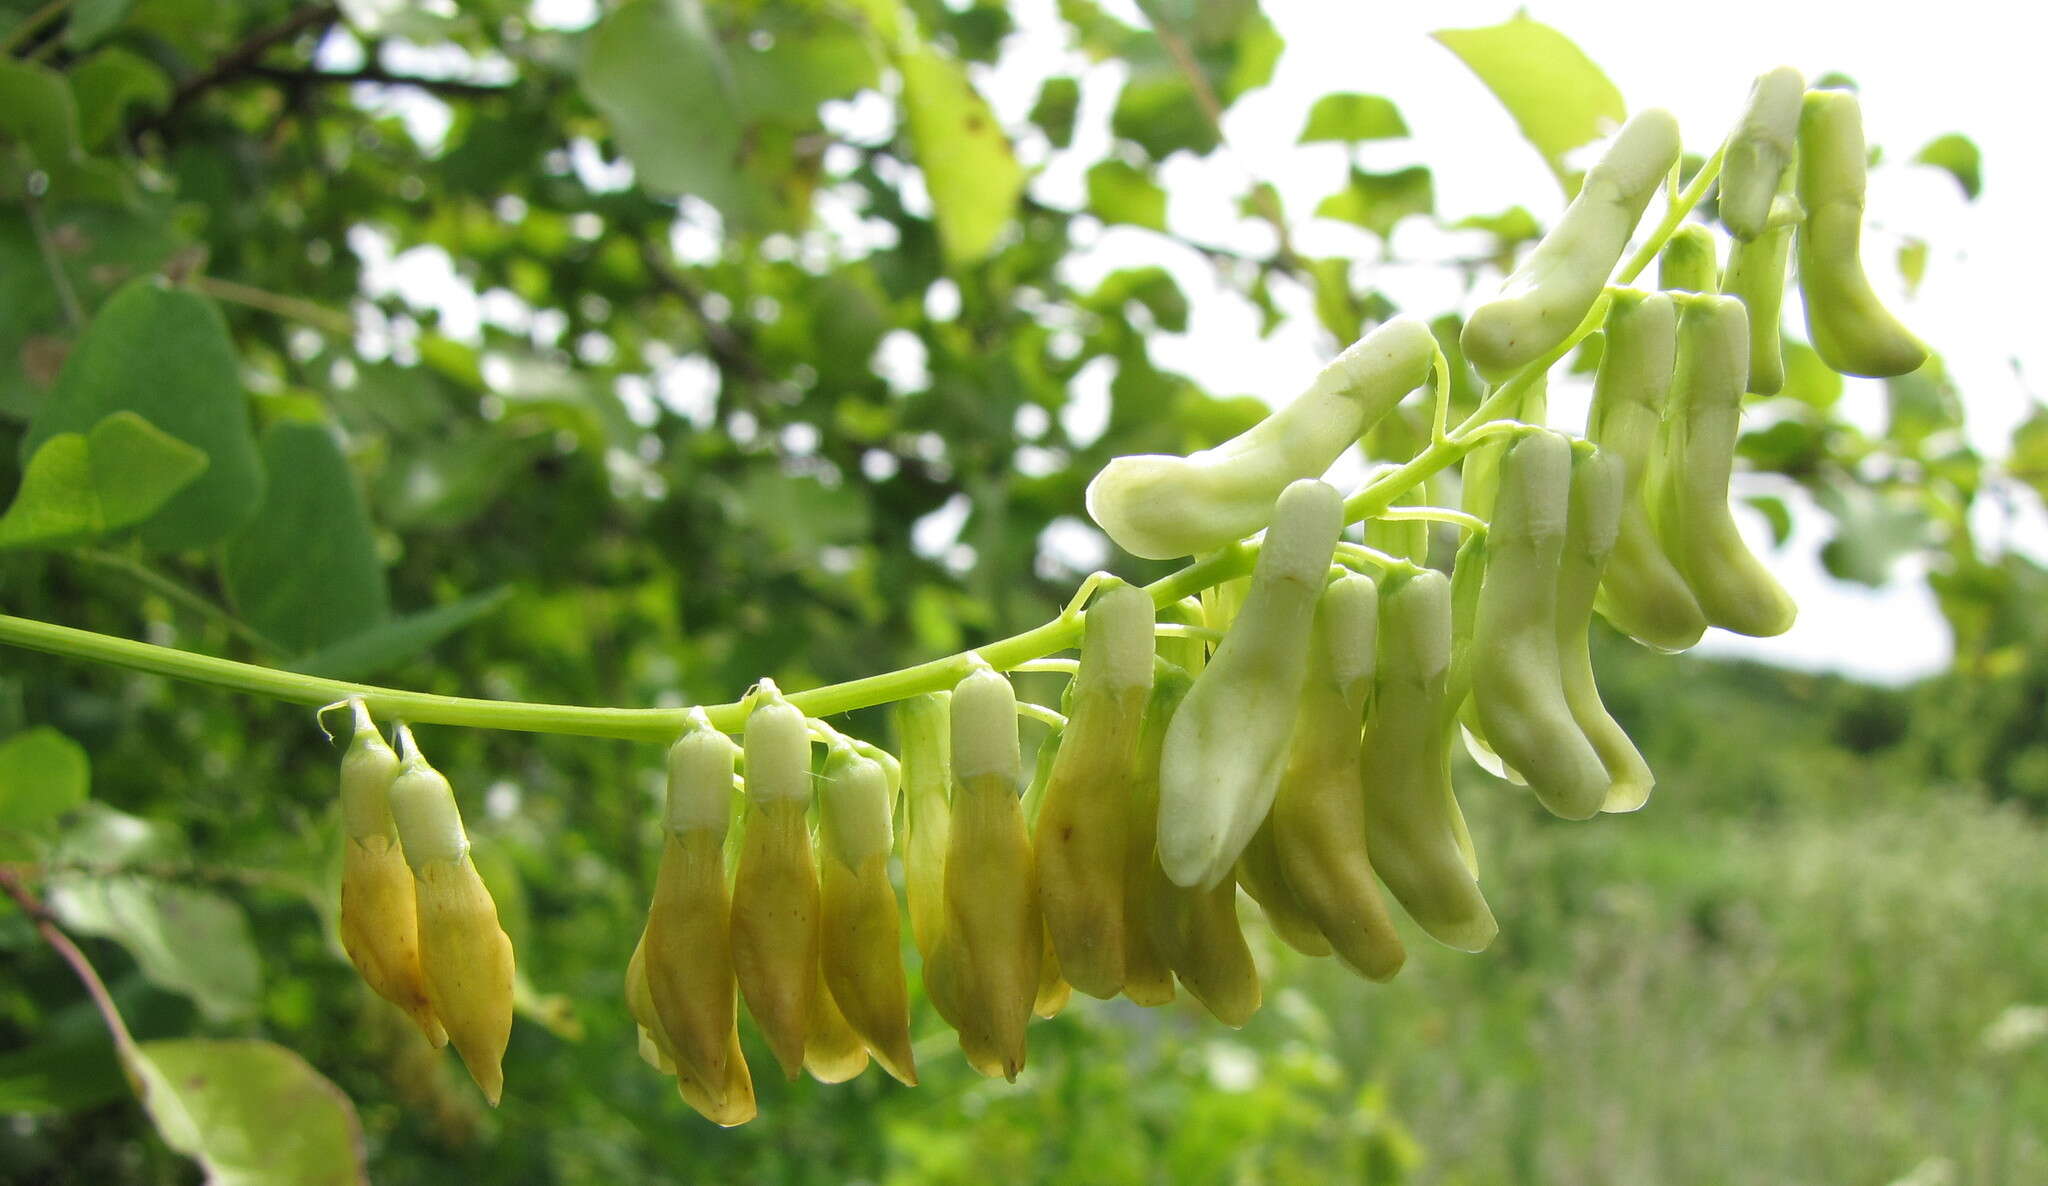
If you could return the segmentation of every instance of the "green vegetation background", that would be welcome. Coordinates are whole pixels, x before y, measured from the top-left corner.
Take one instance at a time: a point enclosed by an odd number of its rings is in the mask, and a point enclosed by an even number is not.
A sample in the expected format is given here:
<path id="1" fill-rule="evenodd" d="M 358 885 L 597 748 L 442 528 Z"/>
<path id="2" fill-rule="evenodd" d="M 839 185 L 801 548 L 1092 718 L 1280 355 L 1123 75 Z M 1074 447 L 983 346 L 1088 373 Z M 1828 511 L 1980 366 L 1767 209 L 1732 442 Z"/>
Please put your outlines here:
<path id="1" fill-rule="evenodd" d="M 995 131 L 963 65 L 993 58 L 1010 18 L 995 4 L 619 3 L 592 33 L 549 31 L 508 0 L 435 19 L 404 5 L 81 1 L 40 22 L 0 1 L 0 487 L 19 490 L 0 524 L 0 606 L 8 612 L 247 660 L 446 693 L 623 706 L 727 699 L 764 674 L 792 688 L 869 674 L 1031 625 L 1057 610 L 1080 575 L 1045 559 L 1042 538 L 1108 456 L 1213 444 L 1263 409 L 1155 366 L 1146 337 L 1186 328 L 1187 300 L 1165 271 L 1138 268 L 1077 289 L 1059 267 L 1098 222 L 1167 233 L 1159 162 L 1220 147 L 1205 111 L 1265 82 L 1281 46 L 1254 4 L 1157 5 L 1138 29 L 1077 0 L 1059 6 L 1086 52 L 1130 66 L 1083 211 L 1028 200 L 1008 137 L 1068 143 L 1079 100 L 1074 79 L 1047 78 L 1028 127 Z M 2042 573 L 1971 538 L 1976 498 L 2036 498 L 2048 420 L 2031 419 L 2004 458 L 1962 444 L 1960 399 L 1938 365 L 1885 386 L 1885 430 L 1865 435 L 1837 413 L 1844 390 L 1794 352 L 1795 382 L 1742 446 L 1749 465 L 1799 485 L 1827 515 L 1833 573 L 1874 584 L 1917 550 L 1958 640 L 1956 671 L 1901 691 L 1597 643 L 1604 691 L 1661 776 L 1644 812 L 1566 825 L 1468 766 L 1459 775 L 1502 938 L 1475 958 L 1412 933 L 1403 975 L 1376 987 L 1258 937 L 1268 1004 L 1243 1031 L 1226 1031 L 1186 1002 L 1154 1011 L 1084 1000 L 1032 1030 L 1031 1065 L 1015 1086 L 975 1078 L 921 1000 L 918 1090 L 869 1074 L 840 1088 L 760 1077 L 761 1118 L 729 1133 L 702 1123 L 636 1055 L 618 987 L 651 881 L 658 772 L 650 746 L 429 728 L 421 741 L 457 786 L 527 981 L 498 1111 L 361 987 L 334 943 L 334 759 L 306 711 L 10 650 L 1 673 L 0 857 L 32 880 L 100 968 L 138 1039 L 262 1037 L 299 1053 L 353 1100 L 373 1181 L 1057 1183 L 2018 1183 L 2048 1180 L 2048 1044 L 2035 1042 L 2048 1000 L 2048 733 Z M 11 908 L 0 936 L 0 1183 L 198 1181 L 133 1099 L 78 983 Z M 52 519 L 25 477 L 45 441 L 129 411 L 207 457 L 205 496 L 173 445 L 91 489 L 130 518 Z M 1517 61 L 1564 65 L 1529 136 L 1557 166 L 1621 101 L 1555 32 L 1517 20 L 1457 56 L 1499 90 Z M 1299 256 L 1283 234 L 1269 259 L 1207 254 L 1224 279 L 1277 319 L 1275 292 L 1306 291 L 1333 345 L 1391 309 L 1366 263 Z M 364 238 L 445 252 L 462 284 L 526 310 L 466 336 L 398 295 L 362 292 Z M 1402 217 L 1436 218 L 1426 162 L 1444 146 L 1410 143 L 1414 164 L 1352 174 L 1318 210 L 1385 238 Z M 1405 142 L 1399 111 L 1369 94 L 1318 104 L 1312 139 Z M 901 125 L 866 143 L 828 135 L 818 105 L 880 85 L 898 98 Z M 1082 438 L 1061 423 L 1075 374 L 1098 359 L 1115 364 L 1107 428 Z M 21 771 L 71 770 L 51 728 L 89 759 L 89 790 L 29 812 Z M 692 412 L 644 398 L 677 357 L 714 369 L 716 399 Z M 448 113 L 445 135 L 419 140 L 376 90 L 398 73 Z M 872 252 L 808 228 L 825 192 L 894 238 Z M 870 363 L 889 334 L 921 344 L 929 382 L 895 391 Z M 921 554 L 911 525 L 959 498 L 971 510 L 952 554 Z M 725 238 L 709 261 L 672 249 L 677 193 Z M 1468 228 L 1501 257 L 1539 229 L 1514 206 Z M 1975 193 L 1975 152 L 1958 136 L 1920 155 Z M 279 1181 L 302 1166 L 259 1124 L 239 1134 Z M 1279 228 L 1305 216 L 1253 185 L 1244 211 Z M 1370 441 L 1380 456 L 1406 456 L 1413 415 Z M 358 65 L 312 57 L 321 37 L 366 47 Z M 635 166 L 633 181 L 575 166 L 582 154 Z M 437 62 L 388 52 L 402 42 L 459 51 Z M 847 727 L 884 741 L 885 715 L 866 711 Z M 941 279 L 959 292 L 957 314 L 927 300 Z"/>

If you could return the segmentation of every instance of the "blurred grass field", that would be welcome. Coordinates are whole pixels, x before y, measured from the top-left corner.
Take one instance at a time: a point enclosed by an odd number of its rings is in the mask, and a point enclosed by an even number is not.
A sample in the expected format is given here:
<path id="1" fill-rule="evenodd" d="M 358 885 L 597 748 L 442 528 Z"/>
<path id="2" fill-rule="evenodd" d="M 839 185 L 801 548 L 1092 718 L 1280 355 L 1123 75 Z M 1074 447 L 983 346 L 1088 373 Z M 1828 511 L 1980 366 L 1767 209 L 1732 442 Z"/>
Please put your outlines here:
<path id="1" fill-rule="evenodd" d="M 1272 943 L 1247 898 L 1241 906 L 1269 972 L 1267 1006 L 1242 1032 L 1221 1031 L 1185 1004 L 1161 1013 L 1079 999 L 1059 1021 L 1033 1029 L 1033 1065 L 1018 1088 L 972 1084 L 941 1033 L 927 1046 L 937 1091 L 894 1101 L 884 1181 L 978 1184 L 999 1164 L 1011 1180 L 1081 1183 L 1412 1182 L 1838 1186 L 1849 1183 L 1985 1186 L 2048 1181 L 2048 1040 L 2034 1041 L 2048 1003 L 2048 949 L 2038 939 L 2048 908 L 2048 827 L 2018 801 L 1995 802 L 1980 785 L 1932 785 L 1922 773 L 1940 740 L 1914 728 L 1944 697 L 1939 689 L 1893 692 L 1762 669 L 1680 659 L 1684 669 L 1637 672 L 1635 656 L 1610 654 L 1608 684 L 1663 779 L 1645 811 L 1581 826 L 1548 819 L 1524 794 L 1466 768 L 1461 792 L 1503 934 L 1488 953 L 1465 957 L 1408 930 L 1410 961 L 1398 979 L 1379 987 Z M 1655 695 L 1683 698 L 1683 711 L 1656 712 Z"/>

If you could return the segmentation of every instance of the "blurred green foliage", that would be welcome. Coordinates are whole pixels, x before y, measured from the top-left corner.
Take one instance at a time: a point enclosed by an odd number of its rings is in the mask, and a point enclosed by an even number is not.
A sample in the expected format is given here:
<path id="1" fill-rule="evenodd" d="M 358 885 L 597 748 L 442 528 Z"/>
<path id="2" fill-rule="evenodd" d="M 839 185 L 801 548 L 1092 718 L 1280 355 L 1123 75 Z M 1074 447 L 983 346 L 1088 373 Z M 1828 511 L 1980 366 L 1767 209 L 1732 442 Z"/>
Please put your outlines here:
<path id="1" fill-rule="evenodd" d="M 723 700 L 766 674 L 792 689 L 870 674 L 1038 623 L 1089 567 L 1080 490 L 1109 456 L 1211 445 L 1265 410 L 1158 365 L 1151 339 L 1188 329 L 1189 297 L 1164 268 L 1132 268 L 1077 286 L 1070 263 L 1111 222 L 1190 246 L 1272 326 L 1299 307 L 1339 345 L 1393 309 L 1367 267 L 1299 255 L 1272 187 L 1248 182 L 1239 208 L 1276 232 L 1269 255 L 1240 256 L 1175 232 L 1160 163 L 1220 149 L 1219 114 L 1273 76 L 1281 38 L 1253 2 L 1147 4 L 1141 29 L 1084 0 L 1057 6 L 1077 48 L 1128 73 L 1108 113 L 1086 113 L 1075 77 L 1045 77 L 1025 126 L 1002 127 L 974 81 L 1013 28 L 1006 6 L 921 0 L 628 0 L 567 31 L 513 0 L 451 4 L 0 0 L 0 484 L 19 491 L 0 524 L 0 601 L 10 613 L 305 671 L 455 694 L 623 706 Z M 1758 406 L 1742 448 L 1783 524 L 1801 497 L 1829 520 L 1829 571 L 1875 585 L 1918 558 L 1957 637 L 1957 671 L 1903 692 L 1603 647 L 1604 686 L 1664 783 L 1643 815 L 1571 829 L 1474 773 L 1466 795 L 1504 937 L 1477 959 L 1413 943 L 1407 973 L 1375 988 L 1265 943 L 1269 1007 L 1234 1034 L 1182 1004 L 1156 1012 L 1086 1001 L 1033 1032 L 1032 1065 L 1015 1087 L 975 1078 L 919 1001 L 924 1087 L 761 1082 L 761 1119 L 714 1131 L 636 1059 L 619 983 L 653 872 L 655 757 L 623 743 L 429 729 L 422 740 L 458 787 L 525 979 L 504 1107 L 487 1114 L 458 1070 L 362 988 L 335 943 L 334 758 L 305 712 L 10 650 L 0 674 L 0 859 L 26 876 L 103 972 L 129 1027 L 163 1062 L 327 1099 L 282 1045 L 347 1094 L 376 1181 L 980 1182 L 992 1171 L 1072 1183 L 1889 1181 L 1916 1172 L 1990 1184 L 2048 1179 L 2042 1049 L 1981 1041 L 2012 1007 L 2048 1000 L 2048 961 L 2031 937 L 2048 896 L 2043 572 L 1975 538 L 1979 497 L 2039 497 L 2048 420 L 2037 409 L 2005 460 L 1981 458 L 1961 435 L 1961 398 L 1939 365 L 1885 385 L 1886 425 L 1873 435 L 1842 415 L 1842 383 L 1795 346 L 1785 396 Z M 0 1181 L 166 1182 L 243 1164 L 247 1095 L 193 1096 L 206 1136 L 152 1127 L 71 973 L 14 911 L 0 911 Z M 1611 83 L 1558 32 L 1524 19 L 1443 39 L 1504 101 L 1554 172 L 1620 108 Z M 1389 237 L 1403 218 L 1437 219 L 1429 167 L 1367 168 L 1356 144 L 1409 136 L 1395 105 L 1332 85 L 1300 136 L 1343 144 L 1353 163 L 1316 212 Z M 1031 196 L 1032 161 L 1071 142 L 1084 114 L 1112 134 L 1073 210 Z M 1513 205 L 1450 229 L 1479 242 L 1465 278 L 1481 284 L 1541 227 Z M 1967 138 L 1946 135 L 1920 153 L 1975 196 L 1981 166 Z M 1403 459 L 1428 426 L 1409 408 L 1369 441 L 1374 457 Z M 1452 313 L 1424 309 L 1451 350 L 1458 407 L 1477 402 Z M 349 1145 L 348 1124 L 313 1106 L 327 1149 Z M 882 740 L 883 714 L 864 711 L 845 727 Z M 305 1169 L 350 1181 L 348 1155 Z M 1112 375 L 1096 408 L 1082 372 Z"/>

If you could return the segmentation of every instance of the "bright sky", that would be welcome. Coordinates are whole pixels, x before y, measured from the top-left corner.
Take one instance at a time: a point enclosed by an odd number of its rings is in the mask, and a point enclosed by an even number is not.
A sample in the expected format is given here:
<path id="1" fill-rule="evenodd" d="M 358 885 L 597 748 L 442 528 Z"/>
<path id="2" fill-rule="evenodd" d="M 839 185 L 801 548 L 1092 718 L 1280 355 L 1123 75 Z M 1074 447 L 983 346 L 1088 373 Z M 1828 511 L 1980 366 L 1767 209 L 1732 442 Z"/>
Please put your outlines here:
<path id="1" fill-rule="evenodd" d="M 2034 4 L 1944 3 L 1940 18 L 1885 19 L 1880 8 L 1765 0 L 1723 0 L 1672 22 L 1648 17 L 1649 5 L 1552 1 L 1530 5 L 1531 15 L 1562 30 L 1602 66 L 1634 108 L 1664 105 L 1679 117 L 1691 151 L 1709 152 L 1737 115 L 1753 75 L 1785 62 L 1813 76 L 1836 70 L 1858 80 L 1871 137 L 1895 164 L 1872 174 L 1866 256 L 1880 290 L 1916 331 L 1944 354 L 1968 401 L 1972 441 L 1995 456 L 2034 400 L 2048 366 L 2041 279 L 2048 271 L 2040 214 L 2048 186 L 2038 52 L 2048 20 Z M 1540 160 L 1479 81 L 1426 35 L 1433 29 L 1491 24 L 1513 15 L 1515 3 L 1473 0 L 1403 5 L 1270 0 L 1264 6 L 1288 44 L 1271 86 L 1243 97 L 1226 117 L 1227 150 L 1203 161 L 1178 157 L 1164 166 L 1172 229 L 1198 240 L 1269 252 L 1269 234 L 1235 214 L 1235 198 L 1253 176 L 1278 186 L 1306 252 L 1373 261 L 1379 246 L 1364 230 L 1307 216 L 1322 196 L 1340 187 L 1347 156 L 1341 145 L 1294 145 L 1311 102 L 1332 89 L 1383 93 L 1401 106 L 1414 139 L 1366 146 L 1365 165 L 1380 170 L 1423 161 L 1434 169 L 1438 210 L 1447 220 L 1524 203 L 1547 221 L 1563 200 Z M 1945 666 L 1951 642 L 1917 567 L 1902 563 L 1890 588 L 1878 592 L 1829 580 L 1816 557 L 1827 536 L 1825 516 L 1805 506 L 1788 547 L 1768 559 L 1803 607 L 1797 627 L 1778 639 L 1754 640 L 1712 631 L 1702 650 L 1897 681 Z M 1285 399 L 1336 349 L 1298 298 L 1299 316 L 1262 341 L 1250 305 L 1221 288 L 1196 254 L 1142 229 L 1110 228 L 1074 266 L 1083 283 L 1116 268 L 1154 262 L 1172 268 L 1194 305 L 1189 332 L 1155 341 L 1155 358 L 1217 390 Z M 1049 154 L 1025 137 L 1025 159 L 1046 164 L 1032 192 L 1059 205 L 1082 205 L 1082 173 L 1107 149 L 1107 117 L 1122 67 L 1090 64 L 1072 51 L 1050 0 L 1016 4 L 1020 29 L 997 68 L 978 77 L 1010 128 L 1022 127 L 1039 79 L 1057 64 L 1084 77 L 1082 130 L 1071 150 Z M 1968 133 L 1984 151 L 1985 192 L 1971 204 L 1945 172 L 1902 165 L 1928 140 L 1953 130 Z M 1429 315 L 1470 303 L 1444 268 L 1381 268 L 1371 278 L 1409 311 Z M 1984 533 L 2048 558 L 2048 518 L 2026 497 L 2021 522 L 2006 522 L 1987 506 Z M 1470 253 L 1475 243 L 1410 220 L 1396 232 L 1397 253 L 1424 260 Z M 1907 300 L 1892 255 L 1908 234 L 1931 241 L 1931 258 L 1917 298 Z M 1883 427 L 1881 385 L 1852 379 L 1842 410 L 1867 431 Z M 1585 393 L 1553 387 L 1553 420 L 1562 427 L 1581 427 Z M 1104 5 L 1133 24 L 1141 18 L 1129 0 Z M 1744 522 L 1759 547 L 1766 541 L 1760 517 Z"/>
<path id="2" fill-rule="evenodd" d="M 1946 0 L 1936 9 L 1770 0 L 1726 0 L 1685 9 L 1587 0 L 1530 0 L 1531 15 L 1562 30 L 1605 70 L 1634 108 L 1663 105 L 1678 115 L 1691 151 L 1709 152 L 1735 119 L 1753 76 L 1777 64 L 1856 78 L 1872 142 L 1887 152 L 1871 179 L 1865 260 L 1888 303 L 1945 357 L 1967 401 L 1972 443 L 1994 458 L 2040 394 L 2048 358 L 2044 200 L 2048 191 L 2039 49 L 2048 31 L 2048 8 L 2030 0 Z M 1163 165 L 1171 229 L 1188 238 L 1266 254 L 1271 231 L 1236 214 L 1235 201 L 1254 177 L 1278 187 L 1304 252 L 1353 258 L 1356 278 L 1386 290 L 1405 310 L 1426 316 L 1472 304 L 1453 272 L 1428 261 L 1472 254 L 1486 239 L 1442 233 L 1414 218 L 1396 230 L 1396 252 L 1418 264 L 1380 268 L 1378 241 L 1352 225 L 1309 218 L 1320 198 L 1340 187 L 1348 159 L 1341 145 L 1294 145 L 1312 100 L 1337 89 L 1383 94 L 1400 105 L 1413 139 L 1365 146 L 1361 163 L 1378 171 L 1427 162 L 1445 221 L 1522 204 L 1549 222 L 1563 205 L 1554 181 L 1488 91 L 1427 33 L 1502 22 L 1518 8 L 1512 0 L 1446 0 L 1413 4 L 1264 0 L 1287 45 L 1272 84 L 1242 98 L 1226 116 L 1227 148 L 1201 161 L 1182 154 Z M 1710 632 L 1703 651 L 1900 681 L 1943 669 L 1951 641 L 1914 560 L 1901 564 L 1890 587 L 1878 591 L 1831 581 L 1817 562 L 1827 517 L 1795 498 L 1796 532 L 1768 561 L 1801 603 L 1799 622 L 1787 635 L 1763 641 Z M 1339 348 L 1317 325 L 1304 292 L 1277 293 L 1293 317 L 1265 340 L 1250 304 L 1222 287 L 1197 252 L 1148 231 L 1118 226 L 1105 230 L 1071 261 L 1071 280 L 1088 286 L 1113 269 L 1151 263 L 1171 269 L 1192 303 L 1189 331 L 1154 340 L 1154 359 L 1216 390 L 1287 399 Z M 1084 171 L 1109 150 L 1108 116 L 1125 69 L 1077 54 L 1051 0 L 1016 0 L 1017 29 L 996 66 L 973 71 L 1035 175 L 1032 194 L 1064 208 L 1085 206 Z M 370 266 L 370 289 L 413 289 L 434 305 L 465 297 L 471 319 L 517 322 L 521 315 L 467 295 L 446 257 L 419 248 L 395 259 L 368 234 L 356 247 Z M 1074 145 L 1055 152 L 1026 120 L 1042 78 L 1062 71 L 1082 78 L 1083 103 Z M 1983 150 L 1984 194 L 1972 204 L 1945 172 L 1904 163 L 1931 138 L 1960 130 Z M 2048 517 L 2030 494 L 2009 513 L 1983 498 L 1978 535 L 2048 560 Z M 871 94 L 825 110 L 833 129 L 871 144 L 891 134 L 894 106 Z M 708 403 L 711 368 L 685 357 L 665 367 L 655 397 L 681 410 Z M 877 354 L 876 366 L 903 390 L 923 386 L 922 344 L 906 334 Z M 718 251 L 716 218 L 687 200 L 674 245 L 688 258 Z M 1867 432 L 1883 428 L 1882 386 L 1850 379 L 1841 411 Z M 1083 371 L 1069 427 L 1105 416 L 1108 363 Z M 594 0 L 535 0 L 536 22 L 576 30 L 597 19 Z M 1893 259 L 1909 235 L 1932 245 L 1923 285 L 1907 300 Z M 394 102 L 429 140 L 446 133 L 448 113 L 435 101 L 393 91 Z M 1045 542 L 1090 567 L 1105 541 L 1074 523 Z M 833 208 L 830 191 L 820 195 L 820 217 L 844 240 L 872 234 L 872 221 Z M 1553 423 L 1582 427 L 1584 384 L 1552 386 Z M 967 515 L 964 500 L 919 526 L 942 553 Z M 619 169 L 586 150 L 576 166 L 593 180 Z M 1132 0 L 1098 0 L 1130 25 L 1144 23 Z M 941 281 L 927 305 L 939 316 L 958 293 Z M 1763 520 L 1744 510 L 1744 528 L 1761 551 L 1766 544 Z M 1786 492 L 1757 481 L 1737 493 Z M 322 49 L 348 56 L 352 40 Z"/>

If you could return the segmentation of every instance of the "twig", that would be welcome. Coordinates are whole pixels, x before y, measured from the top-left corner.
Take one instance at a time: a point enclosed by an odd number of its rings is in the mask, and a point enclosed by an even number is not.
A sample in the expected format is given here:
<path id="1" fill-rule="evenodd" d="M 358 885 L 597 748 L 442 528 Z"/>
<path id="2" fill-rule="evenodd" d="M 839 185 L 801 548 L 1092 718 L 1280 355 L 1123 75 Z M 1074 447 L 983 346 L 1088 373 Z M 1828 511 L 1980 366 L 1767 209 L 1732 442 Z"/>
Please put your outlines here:
<path id="1" fill-rule="evenodd" d="M 33 194 L 24 192 L 23 203 L 27 218 L 59 303 L 68 324 L 75 330 L 82 329 L 86 320 L 82 306 L 58 255 L 55 242 L 43 217 L 40 199 Z"/>
<path id="2" fill-rule="evenodd" d="M 74 0 L 50 0 L 44 6 L 24 18 L 9 32 L 4 40 L 0 40 L 0 55 L 13 54 L 35 36 L 46 25 L 64 13 L 71 5 Z"/>
<path id="3" fill-rule="evenodd" d="M 753 354 L 751 345 L 745 334 L 711 315 L 705 305 L 706 291 L 687 276 L 672 266 L 652 241 L 643 237 L 638 241 L 643 262 L 656 282 L 680 299 L 693 320 L 697 323 L 714 362 L 723 370 L 749 380 L 759 381 L 767 376 Z"/>
<path id="4" fill-rule="evenodd" d="M 1139 0 L 1138 6 L 1164 49 L 1186 81 L 1204 118 L 1214 132 L 1219 146 L 1224 142 L 1223 108 L 1188 44 L 1178 31 L 1158 14 L 1151 0 Z M 1254 185 L 1250 196 L 1259 215 L 1273 227 L 1278 241 L 1278 256 L 1291 270 L 1306 271 L 1306 262 L 1293 247 L 1291 233 L 1273 190 L 1267 185 Z"/>
<path id="5" fill-rule="evenodd" d="M 40 935 L 73 970 L 99 1013 L 124 1060 L 135 1053 L 136 1043 L 113 1001 L 111 995 L 88 958 L 58 926 L 46 906 L 23 887 L 12 870 L 0 869 L 0 889 L 30 920 Z"/>
<path id="6" fill-rule="evenodd" d="M 158 123 L 166 122 L 201 93 L 257 69 L 260 57 L 275 46 L 289 41 L 307 30 L 339 19 L 339 8 L 332 4 L 312 4 L 295 10 L 278 23 L 251 35 L 208 67 L 179 85 Z"/>
<path id="7" fill-rule="evenodd" d="M 338 85 L 362 83 L 409 87 L 440 94 L 477 97 L 509 94 L 513 88 L 505 85 L 395 74 L 374 63 L 352 71 L 340 72 L 252 65 L 240 71 L 243 77 L 257 78 L 289 85 L 333 84 Z"/>
<path id="8" fill-rule="evenodd" d="M 301 298 L 293 297 L 233 281 L 205 275 L 192 275 L 187 282 L 188 286 L 212 298 L 253 308 L 290 320 L 308 324 L 340 337 L 352 338 L 356 331 L 355 320 L 349 315 Z"/>

